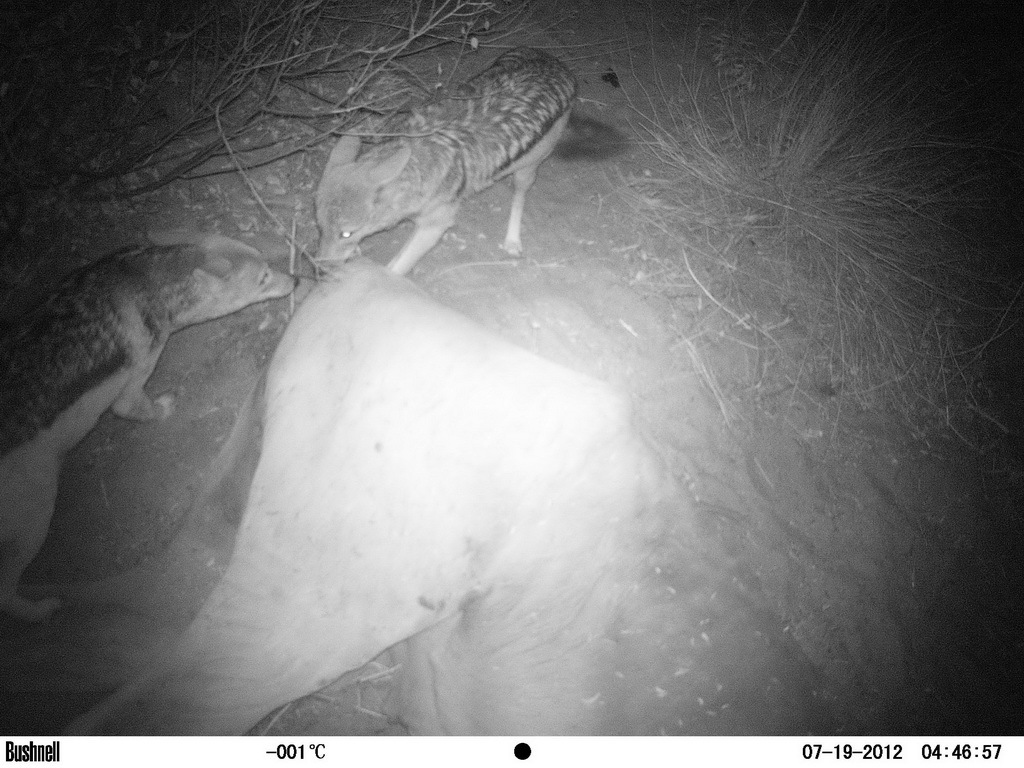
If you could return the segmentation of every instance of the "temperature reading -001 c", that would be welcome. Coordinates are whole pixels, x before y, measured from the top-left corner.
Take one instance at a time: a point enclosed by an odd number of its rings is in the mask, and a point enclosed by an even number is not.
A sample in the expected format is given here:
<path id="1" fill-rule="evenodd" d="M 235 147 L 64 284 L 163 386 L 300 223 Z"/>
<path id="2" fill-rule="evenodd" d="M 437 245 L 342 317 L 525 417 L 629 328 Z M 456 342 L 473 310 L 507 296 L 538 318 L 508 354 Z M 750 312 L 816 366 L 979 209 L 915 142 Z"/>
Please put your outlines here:
<path id="1" fill-rule="evenodd" d="M 279 744 L 275 750 L 267 750 L 267 754 L 276 754 L 278 759 L 304 759 L 308 756 L 312 758 L 323 759 L 326 757 L 326 745 L 322 743 L 310 743 L 308 746 L 304 744 Z"/>

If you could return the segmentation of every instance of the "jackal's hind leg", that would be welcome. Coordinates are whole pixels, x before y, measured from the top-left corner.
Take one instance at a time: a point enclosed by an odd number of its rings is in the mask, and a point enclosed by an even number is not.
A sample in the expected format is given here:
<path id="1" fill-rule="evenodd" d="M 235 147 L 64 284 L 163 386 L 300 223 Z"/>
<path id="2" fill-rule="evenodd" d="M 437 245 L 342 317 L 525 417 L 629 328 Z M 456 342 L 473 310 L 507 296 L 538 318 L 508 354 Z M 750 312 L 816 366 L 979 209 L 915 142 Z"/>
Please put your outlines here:
<path id="1" fill-rule="evenodd" d="M 521 239 L 521 224 L 527 191 L 533 184 L 536 178 L 538 163 L 525 166 L 514 173 L 512 179 L 514 192 L 506 235 L 502 245 L 502 249 L 514 256 L 521 256 L 523 249 Z"/>
<path id="2" fill-rule="evenodd" d="M 60 460 L 45 435 L 41 435 L 10 452 L 0 460 L 0 611 L 27 621 L 45 620 L 60 603 L 53 598 L 36 601 L 25 599 L 17 594 L 17 588 L 24 571 L 41 549 L 47 535 L 57 494 Z"/>
<path id="3" fill-rule="evenodd" d="M 37 622 L 47 619 L 61 603 L 57 598 L 49 598 L 35 601 L 21 597 L 16 592 L 22 573 L 38 550 L 38 547 L 31 546 L 26 548 L 23 543 L 15 541 L 0 542 L 0 613 L 4 613 L 25 621 Z"/>

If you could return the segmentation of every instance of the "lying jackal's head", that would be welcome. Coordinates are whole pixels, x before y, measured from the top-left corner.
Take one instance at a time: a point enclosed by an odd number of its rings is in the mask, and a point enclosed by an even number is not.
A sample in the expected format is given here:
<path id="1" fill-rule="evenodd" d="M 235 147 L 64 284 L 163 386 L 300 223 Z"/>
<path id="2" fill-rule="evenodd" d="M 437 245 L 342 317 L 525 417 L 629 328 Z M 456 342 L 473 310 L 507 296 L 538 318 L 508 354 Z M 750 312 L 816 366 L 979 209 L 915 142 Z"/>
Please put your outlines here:
<path id="1" fill-rule="evenodd" d="M 231 314 L 251 304 L 288 295 L 295 287 L 295 279 L 272 268 L 266 263 L 253 260 L 229 259 L 220 257 L 216 259 L 208 259 L 205 265 L 194 270 L 190 282 L 192 302 L 175 319 L 184 325 L 197 323 Z"/>
<path id="2" fill-rule="evenodd" d="M 295 278 L 272 268 L 258 250 L 244 243 L 222 236 L 207 234 L 184 235 L 173 233 L 150 233 L 150 239 L 170 252 L 167 256 L 184 264 L 194 264 L 184 281 L 166 286 L 173 327 L 178 328 L 225 316 L 252 304 L 288 295 L 295 288 Z"/>
<path id="3" fill-rule="evenodd" d="M 391 209 L 384 187 L 397 178 L 407 164 L 412 150 L 405 144 L 382 159 L 380 152 L 375 151 L 357 160 L 361 140 L 354 136 L 343 136 L 337 143 L 331 153 L 315 195 L 316 215 L 321 234 L 318 256 L 319 261 L 346 261 L 358 254 L 358 245 L 363 238 L 397 224 L 390 215 Z"/>

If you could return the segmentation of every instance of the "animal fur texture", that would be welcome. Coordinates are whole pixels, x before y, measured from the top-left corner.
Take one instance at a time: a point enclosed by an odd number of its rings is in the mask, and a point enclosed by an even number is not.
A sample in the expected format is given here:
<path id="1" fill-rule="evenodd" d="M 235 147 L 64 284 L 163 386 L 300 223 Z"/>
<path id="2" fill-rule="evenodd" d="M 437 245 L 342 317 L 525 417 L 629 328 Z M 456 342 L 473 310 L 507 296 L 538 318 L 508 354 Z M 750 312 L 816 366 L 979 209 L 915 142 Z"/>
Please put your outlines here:
<path id="1" fill-rule="evenodd" d="M 181 328 L 227 315 L 255 302 L 286 296 L 295 286 L 293 278 L 271 268 L 257 249 L 222 236 L 175 232 L 152 236 L 155 245 L 123 249 L 70 276 L 51 297 L 17 323 L 10 334 L 0 340 L 0 610 L 27 620 L 44 620 L 57 605 L 55 598 L 32 602 L 16 594 L 21 574 L 43 545 L 53 511 L 62 461 L 66 453 L 84 438 L 107 408 L 123 418 L 138 420 L 165 419 L 173 410 L 174 395 L 169 393 L 152 399 L 143 390 L 171 333 Z"/>
<path id="2" fill-rule="evenodd" d="M 411 219 L 416 227 L 410 238 L 388 267 L 398 274 L 408 273 L 452 225 L 461 200 L 490 186 L 495 181 L 511 175 L 514 192 L 503 249 L 516 256 L 522 253 L 521 226 L 526 194 L 536 178 L 537 168 L 553 150 L 566 125 L 576 92 L 575 77 L 560 60 L 538 49 L 516 48 L 498 58 L 491 66 L 463 84 L 449 97 L 411 110 L 398 135 L 365 148 L 360 155 L 360 138 L 344 135 L 333 149 L 316 192 L 317 219 L 321 234 L 318 261 L 326 265 L 353 257 L 362 239 Z"/>
<path id="3" fill-rule="evenodd" d="M 72 733 L 192 734 L 243 734 L 275 707 L 314 691 L 404 639 L 460 611 L 500 586 L 527 582 L 540 601 L 516 607 L 521 632 L 539 632 L 575 620 L 585 608 L 593 621 L 574 635 L 580 642 L 602 632 L 617 595 L 629 587 L 617 564 L 664 490 L 658 462 L 634 429 L 629 398 L 607 384 L 538 357 L 498 337 L 379 266 L 360 259 L 340 267 L 337 281 L 323 282 L 305 299 L 286 331 L 268 368 L 263 396 L 248 401 L 262 425 L 262 444 L 230 438 L 224 450 L 255 451 L 259 457 L 229 568 L 175 648 L 157 656 L 141 674 L 71 726 Z M 576 731 L 601 732 L 600 723 L 588 719 Z M 220 457 L 217 464 L 247 463 L 247 457 Z M 243 430 L 253 414 L 239 416 Z M 552 593 L 566 598 L 551 606 Z"/>

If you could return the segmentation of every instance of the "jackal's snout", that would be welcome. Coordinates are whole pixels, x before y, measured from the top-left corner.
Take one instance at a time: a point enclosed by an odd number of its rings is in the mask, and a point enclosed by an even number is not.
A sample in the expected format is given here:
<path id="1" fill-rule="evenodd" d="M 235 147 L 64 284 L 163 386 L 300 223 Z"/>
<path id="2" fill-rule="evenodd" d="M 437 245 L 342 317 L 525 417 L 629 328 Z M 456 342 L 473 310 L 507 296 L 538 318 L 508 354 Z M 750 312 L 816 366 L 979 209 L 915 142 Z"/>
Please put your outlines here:
<path id="1" fill-rule="evenodd" d="M 328 226 L 321 226 L 322 234 L 320 240 L 317 257 L 317 262 L 324 263 L 339 264 L 360 255 L 358 240 L 349 232 L 334 231 Z"/>

